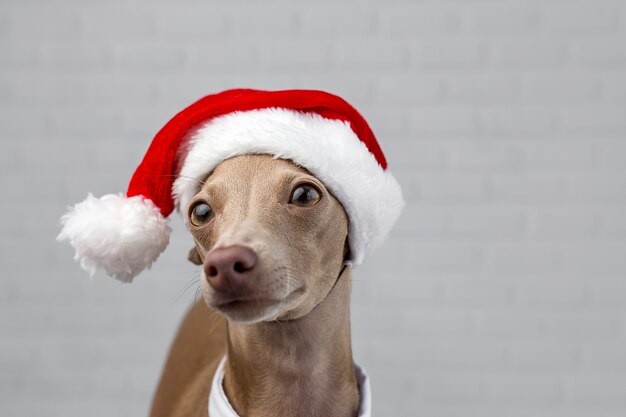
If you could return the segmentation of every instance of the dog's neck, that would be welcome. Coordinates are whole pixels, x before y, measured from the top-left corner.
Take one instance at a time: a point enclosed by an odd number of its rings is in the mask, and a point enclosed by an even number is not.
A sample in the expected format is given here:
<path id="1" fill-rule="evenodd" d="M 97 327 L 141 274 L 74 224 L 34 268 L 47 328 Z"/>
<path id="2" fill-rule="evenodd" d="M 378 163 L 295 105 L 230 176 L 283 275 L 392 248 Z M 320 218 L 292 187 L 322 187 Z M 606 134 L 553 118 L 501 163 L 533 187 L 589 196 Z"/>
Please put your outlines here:
<path id="1" fill-rule="evenodd" d="M 359 395 L 353 366 L 350 331 L 349 301 L 350 295 L 350 268 L 345 268 L 338 281 L 324 300 L 307 315 L 296 320 L 268 322 L 246 325 L 228 322 L 228 357 L 225 367 L 224 388 L 229 401 L 238 414 L 251 417 L 262 416 L 328 416 L 345 417 L 358 415 Z"/>

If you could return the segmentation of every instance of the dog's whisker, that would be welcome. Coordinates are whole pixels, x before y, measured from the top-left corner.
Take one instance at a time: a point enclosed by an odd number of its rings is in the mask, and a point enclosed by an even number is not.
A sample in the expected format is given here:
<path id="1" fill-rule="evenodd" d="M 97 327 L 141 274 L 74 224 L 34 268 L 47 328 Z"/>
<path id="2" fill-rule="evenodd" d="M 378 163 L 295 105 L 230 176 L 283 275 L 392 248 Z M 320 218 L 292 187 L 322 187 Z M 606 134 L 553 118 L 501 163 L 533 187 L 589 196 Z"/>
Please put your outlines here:
<path id="1" fill-rule="evenodd" d="M 198 301 L 201 290 L 202 289 L 198 286 L 195 291 L 195 292 L 193 296 L 189 302 L 186 308 L 186 316 L 188 315 L 196 304 L 197 300 Z"/>
<path id="2" fill-rule="evenodd" d="M 178 302 L 188 290 L 192 288 L 194 285 L 198 283 L 199 275 L 199 273 L 195 273 L 197 274 L 188 282 L 183 287 L 174 298 L 174 304 Z"/>
<path id="3" fill-rule="evenodd" d="M 209 333 L 213 333 L 216 328 L 220 325 L 220 321 L 216 319 L 213 319 L 209 328 L 208 325 L 206 329 L 201 329 L 202 331 L 206 331 L 205 330 Z"/>
<path id="4" fill-rule="evenodd" d="M 173 276 L 187 275 L 192 274 L 196 275 L 198 274 L 198 270 L 196 269 L 192 269 L 194 270 L 189 270 L 176 272 L 171 274 Z"/>

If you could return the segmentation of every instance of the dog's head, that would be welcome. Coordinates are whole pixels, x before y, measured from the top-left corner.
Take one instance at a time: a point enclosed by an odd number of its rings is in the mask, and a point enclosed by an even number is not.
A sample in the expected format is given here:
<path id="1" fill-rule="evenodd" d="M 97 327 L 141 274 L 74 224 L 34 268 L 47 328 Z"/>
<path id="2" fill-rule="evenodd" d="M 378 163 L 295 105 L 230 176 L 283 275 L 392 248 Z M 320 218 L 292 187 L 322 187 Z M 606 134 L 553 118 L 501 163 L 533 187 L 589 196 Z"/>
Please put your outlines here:
<path id="1" fill-rule="evenodd" d="M 208 177 L 189 205 L 186 222 L 196 244 L 188 256 L 191 261 L 201 266 L 201 292 L 208 305 L 218 310 L 231 320 L 250 323 L 269 320 L 295 319 L 307 314 L 326 297 L 339 275 L 349 250 L 347 241 L 348 220 L 343 208 L 320 181 L 304 169 L 288 161 L 265 155 L 244 155 L 225 160 Z"/>

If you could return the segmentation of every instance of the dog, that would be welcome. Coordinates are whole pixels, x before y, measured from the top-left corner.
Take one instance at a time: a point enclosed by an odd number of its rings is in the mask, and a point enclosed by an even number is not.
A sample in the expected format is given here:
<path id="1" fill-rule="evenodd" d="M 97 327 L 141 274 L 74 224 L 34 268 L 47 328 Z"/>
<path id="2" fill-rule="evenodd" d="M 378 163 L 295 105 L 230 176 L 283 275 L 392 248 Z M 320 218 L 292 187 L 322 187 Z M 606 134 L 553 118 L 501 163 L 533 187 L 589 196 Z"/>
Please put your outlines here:
<path id="1" fill-rule="evenodd" d="M 196 301 L 184 319 L 174 341 L 153 399 L 151 416 L 207 416 L 215 372 L 223 359 L 223 390 L 234 410 L 239 416 L 357 416 L 365 406 L 361 400 L 368 388 L 358 377 L 352 358 L 349 309 L 351 281 L 350 268 L 343 263 L 349 255 L 348 218 L 342 206 L 320 181 L 306 170 L 289 161 L 266 155 L 242 155 L 223 161 L 204 182 L 200 192 L 191 200 L 187 224 L 196 246 L 189 253 L 189 261 L 201 266 L 200 285 L 202 300 Z"/>
<path id="2" fill-rule="evenodd" d="M 151 416 L 303 416 L 370 416 L 370 400 L 368 377 L 352 359 L 349 316 L 350 268 L 361 263 L 384 240 L 404 207 L 402 192 L 367 121 L 355 108 L 338 96 L 319 90 L 273 90 L 233 89 L 203 97 L 176 114 L 156 135 L 130 180 L 126 194 L 107 194 L 98 198 L 88 193 L 87 198 L 69 209 L 61 218 L 62 229 L 57 240 L 70 242 L 80 266 L 92 275 L 100 269 L 120 281 L 129 282 L 155 262 L 169 242 L 168 216 L 176 210 L 181 214 L 196 244 L 188 259 L 201 266 L 200 290 L 204 299 L 191 307 L 175 339 L 153 401 Z"/>

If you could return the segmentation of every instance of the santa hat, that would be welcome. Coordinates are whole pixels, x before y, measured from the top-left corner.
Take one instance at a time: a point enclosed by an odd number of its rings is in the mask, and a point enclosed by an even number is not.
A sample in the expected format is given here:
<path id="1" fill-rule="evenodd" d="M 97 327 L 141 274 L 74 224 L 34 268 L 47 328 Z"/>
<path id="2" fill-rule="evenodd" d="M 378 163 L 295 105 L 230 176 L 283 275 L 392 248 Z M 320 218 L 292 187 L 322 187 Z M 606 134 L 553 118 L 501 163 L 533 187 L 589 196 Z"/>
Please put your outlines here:
<path id="1" fill-rule="evenodd" d="M 111 194 L 96 198 L 89 194 L 86 200 L 69 209 L 62 219 L 62 230 L 57 239 L 69 241 L 76 251 L 75 259 L 93 275 L 99 267 L 121 281 L 129 282 L 145 268 L 149 268 L 168 244 L 170 231 L 166 218 L 176 209 L 185 214 L 191 199 L 200 189 L 202 182 L 220 162 L 232 157 L 245 154 L 267 154 L 292 161 L 305 168 L 322 181 L 344 207 L 349 219 L 349 240 L 351 258 L 346 262 L 352 265 L 360 264 L 366 255 L 382 242 L 397 219 L 404 204 L 399 185 L 387 168 L 387 163 L 372 131 L 358 111 L 340 97 L 321 91 L 303 90 L 268 91 L 236 89 L 204 97 L 175 115 L 155 136 L 144 158 L 131 179 L 126 196 Z"/>

